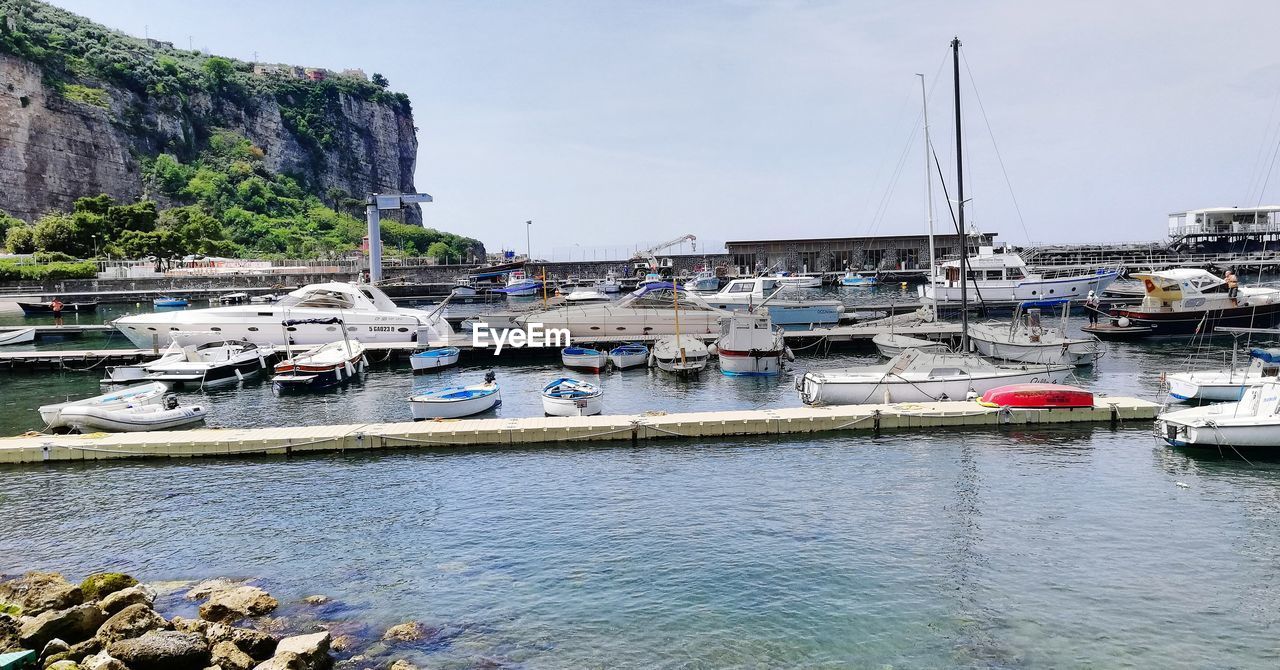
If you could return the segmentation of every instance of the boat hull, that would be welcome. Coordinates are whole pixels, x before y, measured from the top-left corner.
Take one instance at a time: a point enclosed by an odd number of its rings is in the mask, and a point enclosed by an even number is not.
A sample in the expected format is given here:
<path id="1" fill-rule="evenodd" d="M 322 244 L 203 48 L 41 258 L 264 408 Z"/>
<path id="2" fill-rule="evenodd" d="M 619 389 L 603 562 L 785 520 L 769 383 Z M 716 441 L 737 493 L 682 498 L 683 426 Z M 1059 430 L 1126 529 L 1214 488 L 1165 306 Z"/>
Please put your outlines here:
<path id="1" fill-rule="evenodd" d="M 592 350 L 587 350 L 583 349 L 573 353 L 567 350 L 562 352 L 562 364 L 566 367 L 579 370 L 584 370 L 597 372 L 604 368 L 608 361 L 608 356 L 604 351 Z"/>
<path id="2" fill-rule="evenodd" d="M 992 407 L 1043 408 L 1085 408 L 1094 406 L 1094 397 L 1091 392 L 1077 387 L 1055 384 L 1014 384 L 994 388 L 984 393 L 978 401 L 982 405 Z"/>
<path id="3" fill-rule="evenodd" d="M 790 326 L 830 325 L 839 323 L 843 310 L 843 305 L 837 301 L 826 301 L 814 303 L 774 301 L 765 305 L 771 321 L 774 325 Z M 707 299 L 710 306 L 729 311 L 749 311 L 760 303 L 737 303 L 718 300 L 713 297 Z"/>
<path id="4" fill-rule="evenodd" d="M 1167 311 L 1152 311 L 1119 308 L 1111 310 L 1110 315 L 1116 321 L 1122 318 L 1128 319 L 1131 327 L 1150 327 L 1150 336 L 1173 336 L 1207 334 L 1220 327 L 1269 328 L 1280 322 L 1280 303 L 1270 303 L 1215 310 Z"/>
<path id="5" fill-rule="evenodd" d="M 612 365 L 617 369 L 626 369 L 643 366 L 648 364 L 649 352 L 646 350 L 629 353 L 609 353 L 609 359 Z"/>
<path id="6" fill-rule="evenodd" d="M 769 376 L 781 374 L 782 364 L 783 351 L 762 351 L 758 350 L 744 351 L 727 350 L 722 348 L 718 350 L 719 364 L 722 373 L 728 376 Z"/>
<path id="7" fill-rule="evenodd" d="M 197 424 L 204 421 L 207 413 L 203 406 L 195 405 L 166 409 L 154 405 L 139 408 L 111 409 L 101 407 L 79 406 L 67 408 L 62 413 L 64 420 L 69 427 L 82 433 L 95 432 L 142 432 L 166 430 Z"/>
<path id="8" fill-rule="evenodd" d="M 40 303 L 18 302 L 17 304 L 26 316 L 43 315 L 51 315 L 53 311 L 49 303 Z M 62 311 L 65 313 L 93 313 L 97 311 L 98 303 L 94 302 L 92 303 L 64 303 Z"/>
<path id="9" fill-rule="evenodd" d="M 1091 290 L 1101 294 L 1103 290 L 1118 278 L 1118 271 L 1106 270 L 1091 274 L 1086 274 L 1056 279 L 983 281 L 971 282 L 967 288 L 967 298 L 969 304 L 1019 302 L 1060 298 L 1084 298 Z M 961 300 L 961 289 L 959 280 L 948 283 L 936 282 L 931 285 L 926 284 L 920 288 L 922 297 L 937 303 L 959 304 Z"/>
<path id="10" fill-rule="evenodd" d="M 260 352 L 252 355 L 247 354 L 228 361 L 211 364 L 189 363 L 183 361 L 150 367 L 143 379 L 162 383 L 171 389 L 178 389 L 194 387 L 205 387 L 235 382 L 254 376 L 266 368 L 266 362 Z"/>
<path id="11" fill-rule="evenodd" d="M 145 383 L 94 397 L 61 403 L 42 406 L 38 409 L 42 419 L 49 428 L 59 428 L 68 426 L 62 418 L 62 412 L 69 407 L 78 406 L 93 406 L 108 409 L 119 409 L 133 406 L 161 404 L 168 389 L 164 385 L 155 383 Z"/>
<path id="12" fill-rule="evenodd" d="M 23 329 L 8 331 L 0 331 L 0 346 L 34 343 L 35 339 L 35 328 L 23 328 Z"/>
<path id="13" fill-rule="evenodd" d="M 883 333 L 873 336 L 872 341 L 881 355 L 888 358 L 893 358 L 909 348 L 914 348 L 922 351 L 943 353 L 951 350 L 945 343 L 889 333 Z"/>
<path id="14" fill-rule="evenodd" d="M 577 416 L 590 416 L 600 414 L 603 408 L 603 396 L 601 394 L 582 398 L 551 398 L 544 395 L 542 401 L 544 413 L 551 416 L 560 416 L 564 417 Z"/>
<path id="15" fill-rule="evenodd" d="M 501 398 L 500 391 L 495 388 L 492 393 L 485 394 L 459 400 L 435 399 L 430 399 L 426 396 L 415 396 L 410 398 L 410 404 L 412 415 L 415 421 L 456 418 L 471 416 L 492 410 L 501 404 Z"/>
<path id="16" fill-rule="evenodd" d="M 455 347 L 449 347 L 445 349 L 416 353 L 410 357 L 411 369 L 416 373 L 442 369 L 457 364 L 460 356 L 460 350 Z"/>
<path id="17" fill-rule="evenodd" d="M 841 405 L 910 402 L 930 402 L 946 398 L 957 400 L 965 398 L 971 390 L 980 394 L 1004 385 L 1035 383 L 1061 383 L 1070 372 L 1070 368 L 1064 366 L 1057 368 L 1042 368 L 971 375 L 967 374 L 935 379 L 910 379 L 897 376 L 883 375 L 875 379 L 861 380 L 830 379 L 820 374 L 806 373 L 798 384 L 802 400 L 808 405 Z"/>
<path id="18" fill-rule="evenodd" d="M 1231 375 L 1213 371 L 1171 373 L 1165 376 L 1169 394 L 1173 399 L 1184 402 L 1193 402 L 1198 401 L 1213 402 L 1239 401 L 1249 386 L 1263 382 L 1264 378 L 1259 374 L 1239 374 Z"/>
<path id="19" fill-rule="evenodd" d="M 1063 343 L 1029 343 L 1001 341 L 979 337 L 971 329 L 970 340 L 975 350 L 988 357 L 1007 361 L 1034 364 L 1056 364 L 1078 366 L 1092 365 L 1101 354 L 1098 343 L 1092 340 L 1074 340 Z"/>

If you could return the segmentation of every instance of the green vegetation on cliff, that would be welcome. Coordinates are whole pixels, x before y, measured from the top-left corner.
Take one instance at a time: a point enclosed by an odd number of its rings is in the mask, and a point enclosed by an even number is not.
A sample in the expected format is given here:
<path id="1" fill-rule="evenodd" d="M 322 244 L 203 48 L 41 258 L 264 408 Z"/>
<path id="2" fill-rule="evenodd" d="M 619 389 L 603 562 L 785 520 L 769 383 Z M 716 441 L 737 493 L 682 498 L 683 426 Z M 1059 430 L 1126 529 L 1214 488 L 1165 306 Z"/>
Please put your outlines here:
<path id="1" fill-rule="evenodd" d="M 362 202 L 339 188 L 324 185 L 317 168 L 299 167 L 299 174 L 275 172 L 266 165 L 263 151 L 244 136 L 243 117 L 257 109 L 278 107 L 282 124 L 313 160 L 293 161 L 293 165 L 320 166 L 335 154 L 340 165 L 348 164 L 350 120 L 342 115 L 343 101 L 352 99 L 387 106 L 406 117 L 412 112 L 406 95 L 389 91 L 386 78 L 375 73 L 371 80 L 324 71 L 313 77 L 296 67 L 255 64 L 173 47 L 170 43 L 129 36 L 50 5 L 32 0 L 0 0 L 0 51 L 39 65 L 47 91 L 66 100 L 108 110 L 115 125 L 142 139 L 132 150 L 143 174 L 143 196 L 140 202 L 118 202 L 106 195 L 79 198 L 66 212 L 50 212 L 29 224 L 0 215 L 0 243 L 13 253 L 56 252 L 78 257 L 170 257 L 188 254 L 293 257 L 331 256 L 358 248 L 365 231 Z M 477 240 L 411 225 L 383 222 L 383 240 L 389 253 L 468 258 L 483 248 Z M 156 109 L 172 111 L 181 122 L 180 133 L 149 120 Z"/>

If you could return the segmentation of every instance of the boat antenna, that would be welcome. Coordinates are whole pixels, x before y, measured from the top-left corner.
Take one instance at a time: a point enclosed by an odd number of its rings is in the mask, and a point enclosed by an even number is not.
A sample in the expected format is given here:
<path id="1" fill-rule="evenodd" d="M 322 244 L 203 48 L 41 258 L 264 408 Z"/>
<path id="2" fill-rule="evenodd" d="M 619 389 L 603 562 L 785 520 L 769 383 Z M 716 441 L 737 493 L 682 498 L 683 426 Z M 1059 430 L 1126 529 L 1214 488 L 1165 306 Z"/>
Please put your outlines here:
<path id="1" fill-rule="evenodd" d="M 921 73 L 916 73 L 920 80 L 922 99 L 922 107 L 924 131 L 924 141 L 926 192 L 926 213 L 928 236 L 928 255 L 929 271 L 928 280 L 932 285 L 936 267 L 932 194 L 932 168 L 930 162 L 930 155 L 931 149 L 928 118 L 927 113 L 927 96 L 925 84 L 925 75 Z"/>
<path id="2" fill-rule="evenodd" d="M 964 211 L 963 166 L 960 88 L 959 51 L 961 43 L 957 36 L 951 42 L 953 57 L 956 155 L 957 187 L 957 202 L 960 254 L 961 322 L 961 353 L 969 351 L 967 301 L 967 268 L 968 246 L 965 228 Z"/>

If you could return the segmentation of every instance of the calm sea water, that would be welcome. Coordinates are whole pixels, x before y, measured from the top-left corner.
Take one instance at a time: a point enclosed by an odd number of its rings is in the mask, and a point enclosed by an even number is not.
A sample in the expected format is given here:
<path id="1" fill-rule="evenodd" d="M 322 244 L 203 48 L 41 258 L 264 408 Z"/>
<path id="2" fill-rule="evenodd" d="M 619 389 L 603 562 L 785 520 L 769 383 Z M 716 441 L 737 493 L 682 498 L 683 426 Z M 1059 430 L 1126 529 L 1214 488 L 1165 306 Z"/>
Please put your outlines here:
<path id="1" fill-rule="evenodd" d="M 285 602 L 322 592 L 342 603 L 335 612 L 373 630 L 417 618 L 435 631 L 427 641 L 400 654 L 429 667 L 1083 667 L 1275 667 L 1280 661 L 1275 625 L 1280 622 L 1280 464 L 1188 455 L 1161 446 L 1141 427 L 951 431 L 793 439 L 737 439 L 643 445 L 313 455 L 299 458 L 122 463 L 0 469 L 0 573 L 40 568 L 80 574 L 97 569 L 122 569 L 149 580 L 228 576 L 255 577 Z M 414 388 L 480 377 L 482 364 L 425 378 L 384 364 L 356 386 L 325 396 L 276 398 L 262 381 L 182 398 L 211 404 L 217 426 L 407 419 L 403 398 Z M 792 372 L 776 380 L 731 379 L 712 373 L 690 384 L 641 371 L 603 374 L 608 411 L 711 409 L 796 404 Z M 1153 397 L 1159 372 L 1176 366 L 1185 344 L 1115 345 L 1083 382 L 1096 390 Z M 30 428 L 33 405 L 98 388 L 95 374 L 0 375 L 0 432 Z M 549 362 L 497 368 L 504 391 L 503 417 L 539 413 L 533 390 L 562 370 Z M 826 357 L 801 354 L 794 370 L 874 360 L 872 353 L 854 351 Z"/>

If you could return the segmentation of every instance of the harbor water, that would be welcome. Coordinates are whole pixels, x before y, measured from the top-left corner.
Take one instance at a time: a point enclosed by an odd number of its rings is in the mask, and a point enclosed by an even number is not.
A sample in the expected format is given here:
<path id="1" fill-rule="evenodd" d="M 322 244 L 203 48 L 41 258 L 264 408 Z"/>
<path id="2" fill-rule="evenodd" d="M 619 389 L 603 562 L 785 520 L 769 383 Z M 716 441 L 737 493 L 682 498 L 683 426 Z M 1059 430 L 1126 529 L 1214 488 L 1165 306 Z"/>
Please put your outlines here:
<path id="1" fill-rule="evenodd" d="M 1280 610 L 1272 585 L 1280 579 L 1280 462 L 1174 451 L 1158 444 L 1145 424 L 1114 429 L 1075 427 L 659 442 L 646 445 L 403 451 L 221 460 L 124 462 L 0 468 L 0 573 L 48 568 L 74 574 L 113 568 L 153 581 L 221 576 L 254 578 L 287 603 L 318 592 L 335 599 L 334 615 L 375 638 L 385 627 L 414 618 L 432 632 L 406 656 L 425 667 L 981 667 L 1276 667 L 1280 654 L 1274 633 Z M 213 425 L 237 426 L 408 420 L 404 398 L 416 389 L 471 381 L 494 367 L 505 397 L 499 416 L 538 416 L 537 388 L 563 371 L 554 358 L 493 364 L 473 358 L 459 369 L 414 377 L 405 363 L 377 363 L 358 385 L 320 396 L 275 396 L 265 381 L 180 394 L 184 403 L 208 403 Z M 689 383 L 648 370 L 602 373 L 608 413 L 795 406 L 794 377 L 807 368 L 872 362 L 874 351 L 854 348 L 833 353 L 802 350 L 786 374 L 774 379 L 727 378 L 712 370 Z M 1186 343 L 1107 344 L 1107 355 L 1079 381 L 1096 391 L 1156 399 L 1160 371 L 1179 369 Z M 37 405 L 97 391 L 98 373 L 6 374 L 0 381 L 0 433 L 38 428 Z"/>

